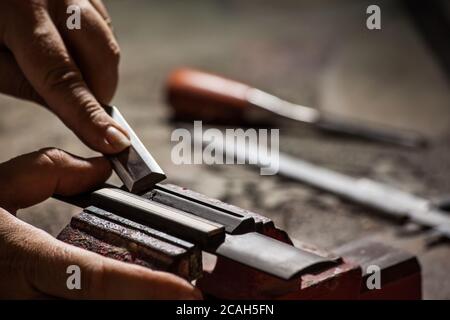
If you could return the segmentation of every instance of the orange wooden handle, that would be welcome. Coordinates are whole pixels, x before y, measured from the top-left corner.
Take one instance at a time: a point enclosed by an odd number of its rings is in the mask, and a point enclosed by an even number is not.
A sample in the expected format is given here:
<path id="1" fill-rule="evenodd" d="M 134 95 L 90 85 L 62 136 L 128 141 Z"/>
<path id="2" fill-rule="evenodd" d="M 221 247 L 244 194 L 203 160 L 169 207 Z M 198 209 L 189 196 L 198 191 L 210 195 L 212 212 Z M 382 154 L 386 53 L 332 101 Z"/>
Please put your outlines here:
<path id="1" fill-rule="evenodd" d="M 167 100 L 169 104 L 174 110 L 176 118 L 182 120 L 202 120 L 207 122 L 226 123 L 235 123 L 242 119 L 245 111 L 250 105 L 247 99 L 247 93 L 250 87 L 244 84 L 215 75 L 191 69 L 177 69 L 169 77 L 167 84 Z"/>

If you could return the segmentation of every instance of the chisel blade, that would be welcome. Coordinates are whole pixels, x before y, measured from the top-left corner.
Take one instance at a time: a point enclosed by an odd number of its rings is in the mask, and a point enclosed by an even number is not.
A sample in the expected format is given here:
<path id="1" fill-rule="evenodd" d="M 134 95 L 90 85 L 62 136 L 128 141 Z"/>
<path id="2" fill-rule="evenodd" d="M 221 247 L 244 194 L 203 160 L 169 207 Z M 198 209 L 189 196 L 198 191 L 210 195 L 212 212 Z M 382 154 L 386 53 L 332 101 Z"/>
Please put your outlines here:
<path id="1" fill-rule="evenodd" d="M 105 109 L 110 116 L 128 132 L 131 142 L 131 146 L 120 153 L 109 157 L 112 163 L 114 170 L 129 191 L 133 193 L 138 194 L 149 190 L 156 184 L 166 179 L 166 175 L 153 157 L 148 151 L 127 122 L 116 107 L 112 106 L 104 106 Z"/>

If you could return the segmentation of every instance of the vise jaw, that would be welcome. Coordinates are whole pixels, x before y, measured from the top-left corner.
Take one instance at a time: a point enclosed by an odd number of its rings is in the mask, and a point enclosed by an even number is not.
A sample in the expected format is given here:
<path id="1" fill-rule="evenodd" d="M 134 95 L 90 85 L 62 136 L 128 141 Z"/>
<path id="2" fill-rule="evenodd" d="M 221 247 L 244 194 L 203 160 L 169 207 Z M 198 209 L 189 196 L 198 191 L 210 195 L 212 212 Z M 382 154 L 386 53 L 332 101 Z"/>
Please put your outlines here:
<path id="1" fill-rule="evenodd" d="M 196 284 L 206 296 L 227 299 L 359 299 L 365 297 L 375 299 L 391 296 L 398 299 L 421 297 L 420 268 L 415 257 L 378 244 L 358 242 L 356 246 L 347 246 L 335 254 L 319 250 L 313 246 L 304 244 L 296 248 L 286 233 L 276 227 L 270 219 L 255 213 L 222 202 L 174 185 L 156 185 L 154 189 L 139 197 L 121 191 L 113 192 L 103 191 L 92 194 L 90 204 L 80 214 L 72 218 L 71 223 L 57 236 L 61 240 L 105 256 L 157 270 L 171 272 L 190 281 L 197 280 Z M 363 284 L 365 275 L 361 265 L 376 259 L 380 262 L 388 290 L 367 294 Z M 370 252 L 376 251 L 378 256 L 355 254 L 364 251 L 364 246 L 371 248 Z M 397 290 L 404 286 L 410 286 L 410 291 Z"/>

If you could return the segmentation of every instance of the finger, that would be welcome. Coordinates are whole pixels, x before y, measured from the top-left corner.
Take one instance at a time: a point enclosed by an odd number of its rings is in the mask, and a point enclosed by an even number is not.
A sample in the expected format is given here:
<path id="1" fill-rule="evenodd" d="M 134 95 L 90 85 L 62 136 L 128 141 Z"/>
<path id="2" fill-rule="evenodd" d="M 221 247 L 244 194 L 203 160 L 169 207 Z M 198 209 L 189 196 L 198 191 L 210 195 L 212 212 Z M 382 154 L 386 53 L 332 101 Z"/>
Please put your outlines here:
<path id="1" fill-rule="evenodd" d="M 14 212 L 19 209 L 31 206 L 43 201 L 54 194 L 64 195 L 68 196 L 78 194 L 90 190 L 103 183 L 111 174 L 111 168 L 108 160 L 102 157 L 87 159 L 83 159 L 76 157 L 58 149 L 53 149 L 49 148 L 28 154 L 20 156 L 0 165 L 0 180 L 4 186 L 9 186 L 0 192 L 0 206 Z"/>
<path id="2" fill-rule="evenodd" d="M 9 95 L 19 98 L 28 100 L 36 102 L 40 104 L 45 104 L 44 100 L 41 98 L 30 84 L 20 69 L 15 60 L 13 55 L 9 52 L 5 50 L 0 50 L 0 68 L 1 72 L 0 83 L 0 92 Z"/>
<path id="3" fill-rule="evenodd" d="M 21 281 L 14 281 L 15 288 L 19 288 L 23 290 L 24 284 L 28 283 L 36 291 L 35 295 L 44 294 L 56 297 L 76 299 L 200 299 L 202 294 L 185 280 L 166 273 L 152 271 L 146 268 L 110 259 L 63 243 L 53 238 L 48 234 L 14 218 L 13 216 L 0 212 L 0 235 L 5 235 L 0 243 L 0 255 L 15 257 L 9 270 L 14 270 L 15 274 L 20 273 L 24 275 Z M 69 266 L 78 266 L 80 273 L 80 289 L 70 290 L 67 284 L 69 275 L 67 271 Z M 0 279 L 8 275 L 0 272 Z"/>
<path id="4" fill-rule="evenodd" d="M 104 104 L 109 104 L 116 90 L 118 81 L 118 69 L 120 57 L 120 50 L 117 42 L 114 37 L 113 33 L 97 10 L 86 0 L 70 0 L 67 5 L 77 4 L 81 9 L 81 29 L 68 30 L 65 20 L 58 27 L 69 49 L 71 55 L 80 69 L 87 84 L 98 100 Z M 66 6 L 61 6 L 59 15 L 65 16 Z"/>
<path id="5" fill-rule="evenodd" d="M 112 21 L 112 20 L 105 6 L 101 0 L 90 0 L 90 2 L 97 11 L 102 17 L 103 18 L 110 29 L 113 30 Z"/>
<path id="6" fill-rule="evenodd" d="M 36 7 L 32 13 L 26 11 L 22 17 L 24 26 L 20 28 L 8 29 L 5 36 L 5 44 L 13 53 L 18 64 L 28 80 L 38 93 L 46 102 L 50 109 L 54 111 L 69 128 L 74 131 L 81 140 L 94 149 L 107 154 L 117 153 L 130 145 L 126 131 L 109 117 L 88 88 L 79 70 L 68 53 L 62 39 L 51 20 L 45 8 Z"/>

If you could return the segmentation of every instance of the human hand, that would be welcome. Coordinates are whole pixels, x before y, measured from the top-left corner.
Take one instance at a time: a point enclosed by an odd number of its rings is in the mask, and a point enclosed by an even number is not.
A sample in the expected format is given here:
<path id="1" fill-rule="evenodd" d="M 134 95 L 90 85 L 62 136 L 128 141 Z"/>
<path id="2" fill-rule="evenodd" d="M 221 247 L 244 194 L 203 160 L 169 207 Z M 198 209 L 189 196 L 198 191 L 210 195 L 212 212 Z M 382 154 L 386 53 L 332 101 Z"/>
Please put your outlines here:
<path id="1" fill-rule="evenodd" d="M 108 116 L 101 106 L 110 102 L 115 92 L 118 80 L 119 48 L 109 25 L 110 20 L 107 11 L 100 0 L 0 0 L 0 92 L 37 102 L 47 107 L 57 115 L 82 141 L 95 150 L 107 154 L 118 153 L 130 145 L 128 135 L 124 129 Z M 69 5 L 78 5 L 81 9 L 81 29 L 68 30 L 65 22 L 69 16 L 66 12 Z"/>
<path id="2" fill-rule="evenodd" d="M 53 194 L 68 196 L 87 191 L 104 182 L 111 173 L 109 162 L 104 158 L 81 159 L 56 149 L 46 149 L 18 157 L 0 165 L 0 180 L 2 184 L 0 194 L 0 298 L 26 299 L 31 298 L 113 299 L 201 299 L 199 291 L 186 281 L 168 273 L 153 271 L 149 269 L 103 257 L 99 255 L 61 242 L 46 233 L 23 222 L 13 216 L 17 210 L 41 202 Z M 66 283 L 68 275 L 66 272 L 69 265 L 78 265 L 81 271 L 81 290 L 68 290 Z"/>

